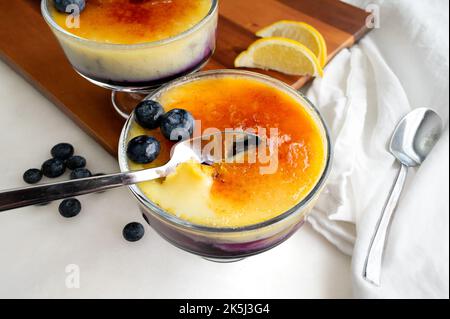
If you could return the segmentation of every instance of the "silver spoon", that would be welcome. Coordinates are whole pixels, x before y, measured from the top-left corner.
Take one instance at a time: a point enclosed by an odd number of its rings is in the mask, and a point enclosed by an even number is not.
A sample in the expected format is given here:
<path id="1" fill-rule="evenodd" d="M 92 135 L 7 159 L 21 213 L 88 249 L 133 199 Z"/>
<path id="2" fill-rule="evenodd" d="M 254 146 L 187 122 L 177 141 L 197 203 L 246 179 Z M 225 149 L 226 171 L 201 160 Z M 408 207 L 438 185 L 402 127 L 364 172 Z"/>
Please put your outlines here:
<path id="1" fill-rule="evenodd" d="M 379 286 L 381 282 L 381 270 L 383 254 L 389 226 L 394 212 L 396 208 L 406 181 L 408 168 L 420 166 L 424 161 L 439 139 L 442 133 L 443 126 L 441 118 L 432 110 L 424 108 L 414 110 L 410 113 L 400 122 L 395 131 L 390 144 L 390 151 L 401 164 L 401 168 L 379 220 L 369 248 L 365 263 L 363 277 L 368 281 L 375 285 Z"/>
<path id="2" fill-rule="evenodd" d="M 257 146 L 261 143 L 261 139 L 255 135 L 243 132 L 229 131 L 212 134 L 184 141 L 175 145 L 173 149 L 170 161 L 165 165 L 161 167 L 139 171 L 100 176 L 50 184 L 35 186 L 4 191 L 0 193 L 0 211 L 4 211 L 43 203 L 65 198 L 88 194 L 128 185 L 135 184 L 165 177 L 174 172 L 177 166 L 184 162 L 193 161 L 201 163 L 209 164 L 230 160 L 238 154 L 248 151 L 253 146 Z"/>

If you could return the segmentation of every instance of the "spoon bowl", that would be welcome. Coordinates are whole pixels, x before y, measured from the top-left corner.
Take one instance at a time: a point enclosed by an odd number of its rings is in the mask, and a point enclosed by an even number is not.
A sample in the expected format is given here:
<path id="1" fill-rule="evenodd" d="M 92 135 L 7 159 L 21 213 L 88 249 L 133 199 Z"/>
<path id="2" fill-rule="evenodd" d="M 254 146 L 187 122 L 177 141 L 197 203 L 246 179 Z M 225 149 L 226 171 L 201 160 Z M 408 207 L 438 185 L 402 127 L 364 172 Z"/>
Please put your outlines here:
<path id="1" fill-rule="evenodd" d="M 433 148 L 441 136 L 443 126 L 441 118 L 432 110 L 425 108 L 421 108 L 415 110 L 407 115 L 398 125 L 392 138 L 390 145 L 390 152 L 404 165 L 408 167 L 415 167 L 421 165 Z"/>

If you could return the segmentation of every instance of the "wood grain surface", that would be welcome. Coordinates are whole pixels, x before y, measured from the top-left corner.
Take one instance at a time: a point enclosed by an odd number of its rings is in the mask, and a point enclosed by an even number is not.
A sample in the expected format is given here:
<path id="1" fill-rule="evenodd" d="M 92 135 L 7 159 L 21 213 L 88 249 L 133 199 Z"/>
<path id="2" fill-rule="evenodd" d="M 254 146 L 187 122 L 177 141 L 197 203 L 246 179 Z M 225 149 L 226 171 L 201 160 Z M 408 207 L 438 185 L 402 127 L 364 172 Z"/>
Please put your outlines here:
<path id="1" fill-rule="evenodd" d="M 112 154 L 116 156 L 118 140 L 124 121 L 112 108 L 109 91 L 96 86 L 76 74 L 65 57 L 63 52 L 40 13 L 40 0 L 17 0 L 13 1 L 0 1 L 0 57 L 24 77 Z M 369 31 L 366 27 L 366 20 L 369 14 L 363 10 L 353 7 L 338 0 L 220 0 L 220 13 L 217 48 L 213 58 L 205 69 L 216 69 L 233 68 L 234 60 L 238 54 L 244 50 L 256 39 L 255 32 L 263 27 L 282 19 L 288 19 L 306 22 L 317 28 L 324 36 L 328 46 L 329 61 L 342 49 L 351 46 Z M 255 70 L 279 79 L 297 88 L 301 87 L 310 79 L 284 75 L 277 72 Z M 48 129 L 62 130 L 61 127 Z"/>

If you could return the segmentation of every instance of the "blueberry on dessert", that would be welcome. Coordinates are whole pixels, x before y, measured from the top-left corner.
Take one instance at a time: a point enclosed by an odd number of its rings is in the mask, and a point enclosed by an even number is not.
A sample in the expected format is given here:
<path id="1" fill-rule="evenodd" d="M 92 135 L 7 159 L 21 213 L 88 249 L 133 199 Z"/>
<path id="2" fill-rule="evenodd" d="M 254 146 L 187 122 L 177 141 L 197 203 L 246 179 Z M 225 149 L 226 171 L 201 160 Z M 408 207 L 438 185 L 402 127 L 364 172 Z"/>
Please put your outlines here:
<path id="1" fill-rule="evenodd" d="M 135 222 L 131 223 L 130 223 L 124 227 L 123 232 L 123 236 L 126 240 L 130 242 L 134 242 L 138 241 L 143 238 L 144 234 L 145 234 L 145 230 L 142 224 Z"/>
<path id="2" fill-rule="evenodd" d="M 84 157 L 78 156 L 73 156 L 68 159 L 67 158 L 66 165 L 68 169 L 73 170 L 80 168 L 84 168 L 86 165 L 86 160 Z"/>
<path id="3" fill-rule="evenodd" d="M 66 167 L 64 161 L 55 157 L 44 162 L 42 166 L 42 172 L 44 176 L 51 178 L 55 178 L 60 176 L 64 174 Z"/>
<path id="4" fill-rule="evenodd" d="M 54 0 L 54 2 L 56 9 L 62 13 L 72 13 L 75 6 L 78 8 L 79 12 L 83 11 L 87 2 L 84 0 Z"/>
<path id="5" fill-rule="evenodd" d="M 136 163 L 141 164 L 148 164 L 152 162 L 157 158 L 160 153 L 160 145 L 159 141 L 152 137 L 143 135 L 144 136 L 139 136 L 131 140 L 128 144 L 127 151 L 127 155 L 129 159 Z"/>
<path id="6" fill-rule="evenodd" d="M 23 175 L 23 179 L 26 183 L 31 184 L 35 184 L 39 182 L 42 178 L 43 175 L 41 170 L 37 169 L 28 169 Z"/>
<path id="7" fill-rule="evenodd" d="M 72 218 L 78 215 L 81 211 L 81 203 L 76 199 L 71 198 L 73 199 L 67 199 L 61 202 L 59 206 L 59 211 L 62 216 L 66 218 Z"/>
<path id="8" fill-rule="evenodd" d="M 164 115 L 163 115 L 160 126 L 161 132 L 168 140 L 175 141 L 180 141 L 188 139 L 193 135 L 194 128 L 195 124 L 194 122 L 194 118 L 191 113 L 185 110 L 181 109 L 174 109 Z"/>
<path id="9" fill-rule="evenodd" d="M 78 168 L 74 170 L 73 170 L 70 175 L 70 179 L 74 180 L 77 179 L 87 178 L 92 177 L 92 174 L 88 169 L 84 168 Z"/>
<path id="10" fill-rule="evenodd" d="M 164 114 L 164 110 L 161 104 L 155 101 L 149 100 L 145 100 L 138 104 L 138 105 L 135 109 L 135 118 L 137 123 L 141 126 L 148 129 L 154 129 L 159 128 L 162 115 Z"/>
<path id="11" fill-rule="evenodd" d="M 56 145 L 51 149 L 51 153 L 52 157 L 58 159 L 62 160 L 66 160 L 73 156 L 74 152 L 74 148 L 71 144 L 67 143 L 61 143 Z"/>

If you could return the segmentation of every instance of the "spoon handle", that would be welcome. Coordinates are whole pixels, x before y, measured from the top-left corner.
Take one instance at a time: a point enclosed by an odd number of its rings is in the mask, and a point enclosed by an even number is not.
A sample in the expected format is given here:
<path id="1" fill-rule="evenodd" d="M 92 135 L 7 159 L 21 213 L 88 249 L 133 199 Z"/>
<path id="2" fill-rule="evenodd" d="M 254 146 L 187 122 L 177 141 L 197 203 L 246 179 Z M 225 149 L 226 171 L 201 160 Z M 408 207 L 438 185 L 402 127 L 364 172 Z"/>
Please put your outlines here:
<path id="1" fill-rule="evenodd" d="M 386 203 L 382 214 L 377 224 L 369 249 L 364 268 L 364 279 L 378 286 L 380 286 L 381 280 L 381 270 L 383 254 L 390 224 L 405 184 L 408 172 L 408 167 L 402 164 L 398 175 L 389 197 Z"/>
<path id="2" fill-rule="evenodd" d="M 56 200 L 103 191 L 126 185 L 129 185 L 145 181 L 159 178 L 165 176 L 166 170 L 156 169 L 150 169 L 142 171 L 106 175 L 56 183 L 9 190 L 0 192 L 0 212 L 13 209 L 49 202 Z"/>

